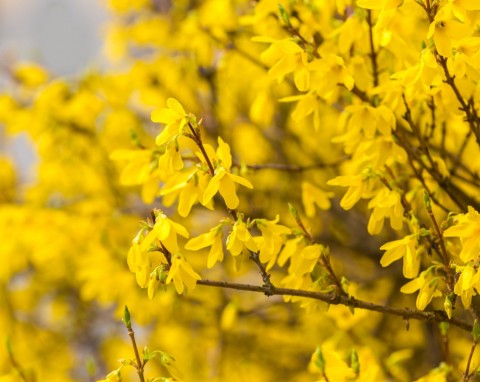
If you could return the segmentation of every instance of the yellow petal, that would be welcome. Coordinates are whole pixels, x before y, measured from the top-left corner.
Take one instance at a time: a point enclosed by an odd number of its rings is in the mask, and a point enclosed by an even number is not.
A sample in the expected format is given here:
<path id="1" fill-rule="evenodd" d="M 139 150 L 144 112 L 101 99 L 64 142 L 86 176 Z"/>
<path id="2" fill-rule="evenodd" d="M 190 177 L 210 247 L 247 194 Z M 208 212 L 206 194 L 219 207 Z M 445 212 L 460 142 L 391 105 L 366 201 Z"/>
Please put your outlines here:
<path id="1" fill-rule="evenodd" d="M 181 115 L 185 115 L 186 114 L 184 109 L 180 103 L 174 98 L 168 98 L 166 103 L 167 103 L 168 108 L 173 110 L 177 113 Z"/>
<path id="2" fill-rule="evenodd" d="M 220 180 L 219 189 L 220 193 L 224 199 L 226 204 L 229 209 L 236 209 L 239 204 L 239 199 L 236 193 L 235 186 L 233 180 L 229 176 L 225 176 Z"/>
<path id="3" fill-rule="evenodd" d="M 203 196 L 203 200 L 202 204 L 208 204 L 210 201 L 219 190 L 220 184 L 220 180 L 224 177 L 225 173 L 225 171 L 219 170 L 219 172 L 213 176 L 211 180 L 209 182 L 204 192 Z"/>

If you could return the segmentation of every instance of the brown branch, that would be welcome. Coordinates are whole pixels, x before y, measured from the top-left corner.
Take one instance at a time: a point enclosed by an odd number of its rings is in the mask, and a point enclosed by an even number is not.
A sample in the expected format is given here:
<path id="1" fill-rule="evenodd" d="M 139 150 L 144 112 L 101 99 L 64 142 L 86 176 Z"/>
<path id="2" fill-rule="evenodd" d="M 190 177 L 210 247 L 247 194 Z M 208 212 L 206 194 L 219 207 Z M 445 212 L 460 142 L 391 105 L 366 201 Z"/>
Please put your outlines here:
<path id="1" fill-rule="evenodd" d="M 476 138 L 478 144 L 480 145 L 480 119 L 475 108 L 474 103 L 472 98 L 467 103 L 461 94 L 455 82 L 455 77 L 450 74 L 447 64 L 447 59 L 437 53 L 436 58 L 443 70 L 445 75 L 445 83 L 447 83 L 453 91 L 455 95 L 461 106 L 460 110 L 462 110 L 465 114 L 467 123 L 469 124 L 470 129 L 474 134 Z"/>
<path id="2" fill-rule="evenodd" d="M 137 346 L 133 329 L 129 327 L 126 329 L 128 330 L 128 334 L 131 340 L 135 355 L 137 366 L 137 373 L 141 382 L 145 382 L 144 371 L 145 362 L 141 360 Z"/>
<path id="3" fill-rule="evenodd" d="M 251 164 L 242 164 L 234 161 L 232 164 L 232 167 L 240 168 L 244 167 L 252 171 L 270 170 L 274 170 L 288 172 L 305 172 L 315 170 L 317 169 L 334 168 L 339 166 L 351 157 L 346 155 L 337 160 L 329 163 L 316 163 L 308 165 L 299 165 L 279 163 Z M 182 159 L 195 162 L 200 162 L 197 156 L 182 156 Z"/>
<path id="4" fill-rule="evenodd" d="M 443 235 L 437 222 L 432 210 L 429 199 L 427 203 L 426 202 L 427 211 L 433 223 L 435 229 L 436 235 L 440 245 L 440 252 L 441 256 L 444 266 L 447 278 L 447 283 L 448 289 L 450 294 L 452 294 L 454 290 L 455 281 L 455 277 L 450 266 L 450 256 L 449 256 L 443 239 Z"/>
<path id="5" fill-rule="evenodd" d="M 369 56 L 370 56 L 372 64 L 373 79 L 374 87 L 377 87 L 379 84 L 379 74 L 377 58 L 377 52 L 376 52 L 374 47 L 373 32 L 373 25 L 371 13 L 373 12 L 369 9 L 367 12 L 367 20 L 369 27 L 369 34 L 370 52 Z"/>
<path id="6" fill-rule="evenodd" d="M 199 129 L 195 129 L 191 124 L 192 123 L 188 123 L 188 125 L 192 133 L 192 138 L 197 146 L 198 146 L 208 166 L 210 173 L 212 177 L 215 175 L 215 170 L 204 148 Z"/>
<path id="7" fill-rule="evenodd" d="M 471 348 L 467 362 L 467 363 L 465 371 L 463 375 L 463 382 L 467 382 L 470 378 L 470 374 L 469 371 L 471 363 L 473 356 L 477 343 L 477 341 L 474 341 Z"/>
<path id="8" fill-rule="evenodd" d="M 473 325 L 466 321 L 455 317 L 449 319 L 444 311 L 440 310 L 430 311 L 422 311 L 406 308 L 397 308 L 373 303 L 356 299 L 350 296 L 340 295 L 333 293 L 318 292 L 285 288 L 275 288 L 271 290 L 264 286 L 209 280 L 205 279 L 197 281 L 197 284 L 207 286 L 254 292 L 275 295 L 279 295 L 303 297 L 322 301 L 330 305 L 342 305 L 353 308 L 358 308 L 401 317 L 405 319 L 413 319 L 430 322 L 447 322 L 454 326 L 471 333 Z"/>
<path id="9" fill-rule="evenodd" d="M 320 163 L 302 166 L 300 165 L 294 165 L 278 163 L 254 164 L 248 165 L 250 164 L 244 165 L 247 169 L 255 171 L 267 169 L 271 169 L 280 171 L 291 172 L 303 172 L 318 169 L 338 167 L 340 165 L 350 157 L 344 156 L 336 161 L 329 163 Z M 232 165 L 236 167 L 241 167 L 241 164 L 235 163 Z"/>

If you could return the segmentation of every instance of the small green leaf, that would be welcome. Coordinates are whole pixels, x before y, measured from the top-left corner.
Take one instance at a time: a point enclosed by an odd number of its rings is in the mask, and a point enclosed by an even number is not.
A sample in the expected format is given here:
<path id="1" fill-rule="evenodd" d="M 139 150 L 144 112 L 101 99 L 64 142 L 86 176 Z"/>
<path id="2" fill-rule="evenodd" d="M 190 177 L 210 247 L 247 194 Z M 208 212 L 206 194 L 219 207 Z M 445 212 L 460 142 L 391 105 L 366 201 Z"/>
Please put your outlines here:
<path id="1" fill-rule="evenodd" d="M 320 346 L 317 346 L 317 348 L 315 352 L 315 364 L 317 367 L 321 372 L 322 373 L 324 373 L 325 367 L 325 362 Z"/>
<path id="2" fill-rule="evenodd" d="M 479 325 L 477 320 L 475 319 L 472 331 L 472 334 L 475 342 L 477 342 L 480 338 L 480 325 Z"/>
<path id="3" fill-rule="evenodd" d="M 431 213 L 432 209 L 430 199 L 428 194 L 427 191 L 424 190 L 423 196 L 424 202 L 429 213 L 430 211 Z"/>
<path id="4" fill-rule="evenodd" d="M 130 313 L 127 306 L 125 305 L 124 311 L 124 315 L 122 319 L 127 329 L 131 329 L 131 318 Z"/>
<path id="5" fill-rule="evenodd" d="M 282 20 L 286 26 L 291 26 L 291 25 L 288 14 L 285 9 L 281 4 L 278 4 L 278 5 L 280 16 Z"/>
<path id="6" fill-rule="evenodd" d="M 352 349 L 351 358 L 351 367 L 357 375 L 358 375 L 360 371 L 360 367 L 359 362 L 358 355 L 355 349 Z"/>
<path id="7" fill-rule="evenodd" d="M 290 214 L 294 217 L 295 220 L 298 220 L 299 214 L 298 216 L 298 212 L 297 210 L 292 204 L 288 203 L 289 210 Z"/>

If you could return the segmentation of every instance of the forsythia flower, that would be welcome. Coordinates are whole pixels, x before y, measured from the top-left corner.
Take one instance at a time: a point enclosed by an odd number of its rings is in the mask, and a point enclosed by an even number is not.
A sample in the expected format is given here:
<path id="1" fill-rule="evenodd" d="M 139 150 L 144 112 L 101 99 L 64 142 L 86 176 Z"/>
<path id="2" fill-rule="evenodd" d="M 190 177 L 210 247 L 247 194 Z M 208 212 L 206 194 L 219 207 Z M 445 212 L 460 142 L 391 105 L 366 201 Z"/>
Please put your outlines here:
<path id="1" fill-rule="evenodd" d="M 291 266 L 294 274 L 298 276 L 302 276 L 303 274 L 312 272 L 313 269 L 317 263 L 322 253 L 325 249 L 325 247 L 319 244 L 315 244 L 304 247 L 298 256 L 292 257 L 291 262 Z"/>
<path id="2" fill-rule="evenodd" d="M 286 239 L 285 235 L 291 234 L 291 229 L 285 226 L 277 224 L 279 220 L 279 215 L 277 215 L 275 219 L 270 221 L 263 219 L 255 219 L 255 223 L 261 232 L 262 236 L 255 238 L 259 249 L 260 260 L 263 264 L 268 262 L 266 269 L 268 271 L 275 263 L 278 255 Z"/>
<path id="3" fill-rule="evenodd" d="M 469 36 L 472 32 L 471 28 L 467 25 L 447 18 L 446 12 L 438 12 L 434 20 L 430 25 L 427 36 L 427 38 L 434 38 L 435 46 L 439 54 L 445 57 L 450 57 L 452 53 L 451 44 L 451 40 L 457 40 Z"/>
<path id="4" fill-rule="evenodd" d="M 403 225 L 403 219 L 404 209 L 401 203 L 401 195 L 396 191 L 385 188 L 377 193 L 374 198 L 371 199 L 368 205 L 368 208 L 374 208 L 368 223 L 368 232 L 372 235 L 380 233 L 383 227 L 385 218 L 389 217 L 391 227 L 396 230 L 400 230 Z"/>
<path id="5" fill-rule="evenodd" d="M 218 140 L 219 146 L 217 150 L 218 166 L 215 170 L 215 174 L 210 181 L 204 192 L 203 204 L 207 204 L 217 192 L 220 192 L 225 201 L 225 203 L 229 209 L 236 209 L 239 203 L 239 199 L 236 193 L 235 186 L 235 182 L 251 189 L 253 186 L 249 181 L 239 176 L 232 174 L 230 171 L 232 164 L 232 158 L 230 152 L 230 147 L 219 136 Z"/>
<path id="6" fill-rule="evenodd" d="M 159 193 L 163 198 L 163 203 L 166 207 L 172 205 L 177 197 L 178 195 L 178 204 L 177 209 L 180 216 L 185 218 L 189 214 L 191 209 L 196 202 L 202 202 L 204 191 L 208 184 L 210 177 L 202 171 L 195 170 L 193 173 L 187 172 L 181 172 L 171 175 Z M 211 208 L 209 202 L 206 207 Z"/>
<path id="7" fill-rule="evenodd" d="M 345 86 L 348 90 L 352 90 L 354 86 L 355 81 L 351 73 L 345 65 L 343 58 L 334 54 L 329 54 L 320 59 L 314 60 L 309 64 L 309 68 L 313 73 L 311 82 L 313 82 L 311 86 L 320 96 L 325 97 L 333 91 L 338 89 L 338 85 L 341 84 Z"/>
<path id="8" fill-rule="evenodd" d="M 420 276 L 414 279 L 403 286 L 402 285 L 401 292 L 403 293 L 410 294 L 415 292 L 419 289 L 419 293 L 416 300 L 416 307 L 420 310 L 424 310 L 434 297 L 439 297 L 443 294 L 437 289 L 438 281 L 439 277 L 432 277 L 431 272 L 427 270 L 421 273 Z"/>
<path id="9" fill-rule="evenodd" d="M 186 262 L 185 258 L 181 254 L 177 254 L 172 257 L 172 264 L 168 273 L 166 280 L 166 284 L 169 284 L 172 280 L 178 293 L 182 294 L 184 290 L 184 284 L 189 290 L 193 290 L 195 288 L 197 280 L 200 280 L 201 278 L 193 269 L 190 264 Z"/>
<path id="10" fill-rule="evenodd" d="M 258 252 L 258 247 L 255 241 L 251 235 L 246 224 L 241 217 L 235 222 L 232 230 L 227 239 L 226 244 L 227 250 L 234 256 L 238 256 L 242 251 L 244 247 L 245 247 L 254 252 Z"/>
<path id="11" fill-rule="evenodd" d="M 335 178 L 328 181 L 327 184 L 336 186 L 349 187 L 347 191 L 341 200 L 340 205 L 343 209 L 348 210 L 352 208 L 361 198 L 367 198 L 372 196 L 373 183 L 372 178 L 370 178 L 365 174 L 361 174 L 359 175 L 353 175 L 339 176 Z"/>
<path id="12" fill-rule="evenodd" d="M 222 229 L 223 223 L 211 228 L 209 232 L 202 234 L 197 237 L 190 239 L 185 246 L 185 249 L 190 250 L 196 251 L 206 247 L 211 246 L 207 262 L 207 267 L 211 268 L 215 265 L 217 261 L 223 261 L 224 256 L 223 249 L 223 244 L 222 240 L 223 236 Z"/>
<path id="13" fill-rule="evenodd" d="M 36 87 L 41 85 L 48 81 L 48 73 L 41 67 L 37 65 L 29 63 L 23 63 L 16 66 L 13 70 L 13 75 L 15 79 L 19 81 L 24 85 L 28 87 Z"/>
<path id="14" fill-rule="evenodd" d="M 477 294 L 474 288 L 479 291 L 480 287 L 479 280 L 480 282 L 480 273 L 473 266 L 469 264 L 463 268 L 457 281 L 454 288 L 454 293 L 461 297 L 462 303 L 466 309 L 470 308 L 472 296 Z"/>
<path id="15" fill-rule="evenodd" d="M 120 183 L 125 186 L 142 185 L 142 199 L 147 203 L 152 203 L 159 186 L 159 182 L 160 174 L 154 169 L 157 167 L 152 154 L 152 151 L 148 150 L 127 150 L 121 149 L 115 151 L 110 155 L 110 159 L 117 161 L 118 160 L 126 160 L 129 162 L 123 170 L 120 176 Z"/>
<path id="16" fill-rule="evenodd" d="M 416 250 L 417 242 L 416 234 L 406 236 L 402 239 L 389 242 L 381 246 L 380 249 L 386 251 L 382 257 L 380 262 L 383 267 L 387 267 L 387 266 L 403 257 L 403 273 L 406 278 L 413 278 L 417 276 L 420 268 L 420 258 Z"/>
<path id="17" fill-rule="evenodd" d="M 315 214 L 315 205 L 319 208 L 323 210 L 328 210 L 331 205 L 329 198 L 333 197 L 335 195 L 331 192 L 326 192 L 316 187 L 308 182 L 302 182 L 302 202 L 304 206 L 306 215 L 309 217 L 313 217 Z"/>
<path id="18" fill-rule="evenodd" d="M 354 370 L 348 366 L 348 364 L 341 358 L 343 358 L 331 344 L 327 343 L 322 346 L 317 348 L 316 352 L 312 356 L 309 365 L 309 371 L 328 377 L 328 380 L 332 381 L 347 382 L 345 381 L 355 380 L 356 374 Z"/>
<path id="19" fill-rule="evenodd" d="M 177 171 L 181 170 L 184 166 L 183 161 L 176 144 L 172 142 L 172 143 L 168 144 L 163 155 L 159 159 L 159 169 L 161 173 L 169 175 L 173 174 Z"/>
<path id="20" fill-rule="evenodd" d="M 163 108 L 153 111 L 151 115 L 151 120 L 154 122 L 162 123 L 166 125 L 163 131 L 156 137 L 156 144 L 159 145 L 165 144 L 183 133 L 183 130 L 187 123 L 187 115 L 181 104 L 175 98 L 167 98 L 167 108 Z"/>
<path id="21" fill-rule="evenodd" d="M 186 238 L 190 237 L 188 231 L 181 225 L 169 219 L 166 215 L 159 211 L 155 211 L 155 223 L 152 231 L 149 232 L 142 243 L 142 250 L 147 250 L 150 245 L 157 239 L 162 243 L 169 252 L 173 254 L 177 253 L 179 249 L 177 241 L 177 234 L 178 234 Z"/>
<path id="22" fill-rule="evenodd" d="M 444 231 L 443 236 L 446 237 L 456 237 L 460 238 L 462 249 L 459 256 L 462 261 L 466 263 L 470 261 L 476 261 L 480 254 L 480 215 L 476 210 L 469 206 L 467 213 L 458 215 L 456 224 Z"/>
<path id="23" fill-rule="evenodd" d="M 307 70 L 308 58 L 307 53 L 299 46 L 294 42 L 289 39 L 275 40 L 268 37 L 258 36 L 260 37 L 255 37 L 251 40 L 258 42 L 271 43 L 270 47 L 262 53 L 261 60 L 273 65 L 268 72 L 269 76 L 281 82 L 287 74 L 294 72 L 294 83 L 299 91 L 307 91 L 310 84 L 310 74 L 308 68 Z"/>

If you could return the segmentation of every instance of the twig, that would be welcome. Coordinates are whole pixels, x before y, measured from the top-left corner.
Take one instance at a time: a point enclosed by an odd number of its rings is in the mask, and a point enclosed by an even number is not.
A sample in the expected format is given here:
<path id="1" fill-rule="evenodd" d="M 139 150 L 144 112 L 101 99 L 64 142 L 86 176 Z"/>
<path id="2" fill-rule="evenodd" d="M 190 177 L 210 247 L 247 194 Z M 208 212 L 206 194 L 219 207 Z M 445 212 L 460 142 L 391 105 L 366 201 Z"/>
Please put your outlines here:
<path id="1" fill-rule="evenodd" d="M 450 266 L 450 256 L 449 256 L 443 239 L 443 235 L 440 229 L 432 210 L 430 203 L 428 199 L 429 195 L 425 190 L 425 194 L 427 199 L 426 208 L 427 206 L 427 211 L 433 223 L 436 233 L 437 239 L 439 240 L 441 257 L 443 262 L 447 278 L 447 284 L 450 295 L 453 293 L 454 289 L 455 282 L 454 275 Z"/>
<path id="2" fill-rule="evenodd" d="M 374 47 L 373 32 L 373 25 L 371 13 L 373 12 L 369 9 L 367 12 L 367 20 L 369 27 L 369 34 L 370 52 L 369 56 L 370 56 L 372 64 L 373 79 L 374 87 L 377 87 L 379 84 L 379 75 L 377 57 L 377 52 L 376 52 Z"/>
<path id="3" fill-rule="evenodd" d="M 477 343 L 477 341 L 473 341 L 473 343 L 470 352 L 467 362 L 466 368 L 464 373 L 463 374 L 463 382 L 467 382 L 470 378 L 470 374 L 469 371 L 471 363 L 473 356 Z"/>
<path id="4" fill-rule="evenodd" d="M 279 163 L 251 164 L 242 164 L 234 161 L 232 164 L 232 167 L 240 168 L 244 167 L 252 171 L 270 170 L 274 170 L 288 172 L 305 172 L 314 170 L 319 169 L 330 168 L 334 168 L 339 166 L 351 157 L 346 155 L 337 160 L 329 163 L 316 163 L 308 165 L 299 165 Z M 200 162 L 197 156 L 182 156 L 183 161 L 184 160 Z"/>
<path id="5" fill-rule="evenodd" d="M 136 362 L 135 367 L 140 380 L 140 382 L 145 382 L 144 372 L 144 368 L 147 361 L 141 359 L 136 342 L 135 338 L 135 334 L 132 328 L 130 314 L 127 306 L 125 306 L 123 321 L 127 329 L 129 337 L 130 337 L 135 356 Z"/>
<path id="6" fill-rule="evenodd" d="M 447 322 L 454 326 L 466 331 L 471 332 L 473 325 L 461 319 L 455 317 L 449 318 L 443 310 L 427 311 L 422 311 L 405 308 L 396 308 L 377 304 L 356 299 L 354 297 L 333 293 L 317 292 L 305 290 L 300 290 L 284 288 L 276 288 L 270 291 L 267 287 L 247 284 L 234 283 L 225 281 L 217 281 L 205 279 L 197 281 L 197 284 L 207 286 L 263 293 L 271 292 L 271 295 L 281 295 L 303 297 L 323 301 L 331 305 L 343 305 L 349 307 L 363 309 L 398 316 L 407 319 L 415 319 L 430 322 Z"/>

